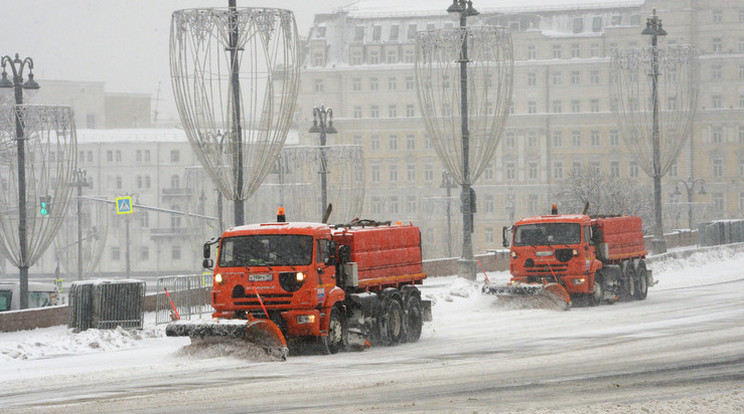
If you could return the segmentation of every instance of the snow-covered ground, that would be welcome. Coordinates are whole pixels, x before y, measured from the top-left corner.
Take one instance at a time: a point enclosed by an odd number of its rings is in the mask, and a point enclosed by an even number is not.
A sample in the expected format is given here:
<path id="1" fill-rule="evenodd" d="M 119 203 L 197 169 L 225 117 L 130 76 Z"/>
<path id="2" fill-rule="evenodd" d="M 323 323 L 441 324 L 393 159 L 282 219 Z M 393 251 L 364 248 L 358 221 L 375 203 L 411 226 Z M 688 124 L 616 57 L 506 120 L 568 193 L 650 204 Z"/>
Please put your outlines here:
<path id="1" fill-rule="evenodd" d="M 187 338 L 165 338 L 164 327 L 154 325 L 154 315 L 146 315 L 145 330 L 96 330 L 74 333 L 63 326 L 0 335 L 0 412 L 202 412 L 408 412 L 624 413 L 629 412 L 674 413 L 744 413 L 744 374 L 739 369 L 744 361 L 744 292 L 744 254 L 725 250 L 697 253 L 684 260 L 668 260 L 650 265 L 659 284 L 649 289 L 648 300 L 561 311 L 512 308 L 480 293 L 482 279 L 475 283 L 455 277 L 429 278 L 421 289 L 425 297 L 432 300 L 434 321 L 425 325 L 420 343 L 328 356 L 295 356 L 284 362 L 269 362 L 255 352 L 236 353 L 234 348 L 200 350 L 190 346 Z M 490 281 L 507 282 L 507 272 L 488 273 Z M 328 394 L 317 389 L 321 387 L 343 397 L 329 400 Z M 286 390 L 292 390 L 292 399 L 282 398 Z"/>

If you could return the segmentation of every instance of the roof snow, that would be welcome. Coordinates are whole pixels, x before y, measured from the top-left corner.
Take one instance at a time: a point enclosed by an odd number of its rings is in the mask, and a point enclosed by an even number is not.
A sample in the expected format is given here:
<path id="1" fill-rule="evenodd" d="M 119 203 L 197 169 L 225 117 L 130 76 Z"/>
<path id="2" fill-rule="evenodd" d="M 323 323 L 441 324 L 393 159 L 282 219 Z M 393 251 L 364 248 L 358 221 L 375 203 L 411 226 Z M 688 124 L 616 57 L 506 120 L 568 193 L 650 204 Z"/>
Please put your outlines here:
<path id="1" fill-rule="evenodd" d="M 598 9 L 636 7 L 644 4 L 646 0 L 475 0 L 473 7 L 482 12 L 507 13 L 514 13 L 536 11 Z M 340 12 L 348 12 L 351 17 L 361 17 L 405 15 L 419 14 L 444 15 L 449 3 L 445 0 L 361 0 L 337 9 Z"/>

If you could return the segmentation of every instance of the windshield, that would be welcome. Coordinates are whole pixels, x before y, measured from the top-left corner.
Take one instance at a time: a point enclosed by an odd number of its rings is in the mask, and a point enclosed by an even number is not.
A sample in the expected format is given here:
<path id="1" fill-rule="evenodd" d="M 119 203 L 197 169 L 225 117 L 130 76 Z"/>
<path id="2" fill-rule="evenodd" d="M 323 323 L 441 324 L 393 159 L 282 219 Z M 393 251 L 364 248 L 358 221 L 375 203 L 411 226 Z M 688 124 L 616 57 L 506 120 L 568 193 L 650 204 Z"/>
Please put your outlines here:
<path id="1" fill-rule="evenodd" d="M 580 237 L 580 224 L 576 223 L 541 223 L 537 224 L 528 224 L 515 227 L 514 234 L 514 246 L 521 246 L 532 245 L 530 246 L 561 244 L 579 244 L 581 240 Z"/>
<path id="2" fill-rule="evenodd" d="M 219 266 L 224 267 L 275 265 L 279 266 L 286 265 L 308 265 L 312 262 L 313 244 L 313 237 L 306 235 L 250 235 L 226 238 L 222 240 L 220 251 Z"/>

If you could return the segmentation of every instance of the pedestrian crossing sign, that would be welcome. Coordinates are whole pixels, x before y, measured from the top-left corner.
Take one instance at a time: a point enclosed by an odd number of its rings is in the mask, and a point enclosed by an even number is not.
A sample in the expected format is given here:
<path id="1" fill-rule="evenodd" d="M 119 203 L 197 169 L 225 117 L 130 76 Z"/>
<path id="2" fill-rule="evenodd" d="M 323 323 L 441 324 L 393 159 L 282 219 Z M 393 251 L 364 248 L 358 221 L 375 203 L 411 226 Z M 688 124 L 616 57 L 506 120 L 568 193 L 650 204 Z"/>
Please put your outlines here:
<path id="1" fill-rule="evenodd" d="M 116 210 L 116 214 L 129 214 L 133 213 L 133 208 L 132 203 L 131 196 L 124 196 L 115 198 Z"/>

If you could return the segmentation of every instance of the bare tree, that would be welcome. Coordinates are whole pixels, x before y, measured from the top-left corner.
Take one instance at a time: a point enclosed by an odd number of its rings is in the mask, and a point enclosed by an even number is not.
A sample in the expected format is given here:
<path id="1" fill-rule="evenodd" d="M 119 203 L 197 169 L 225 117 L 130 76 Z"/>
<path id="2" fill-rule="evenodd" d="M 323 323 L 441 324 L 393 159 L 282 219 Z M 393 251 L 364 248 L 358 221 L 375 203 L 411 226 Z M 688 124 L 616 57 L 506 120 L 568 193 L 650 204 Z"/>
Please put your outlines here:
<path id="1" fill-rule="evenodd" d="M 608 176 L 594 167 L 585 164 L 577 174 L 573 174 L 558 184 L 557 197 L 559 201 L 559 211 L 566 213 L 579 213 L 583 211 L 585 204 L 590 204 L 587 213 L 592 216 L 607 215 L 633 215 L 642 217 L 644 230 L 649 231 L 653 228 L 654 218 L 653 197 L 649 188 L 642 187 L 631 179 Z"/>

